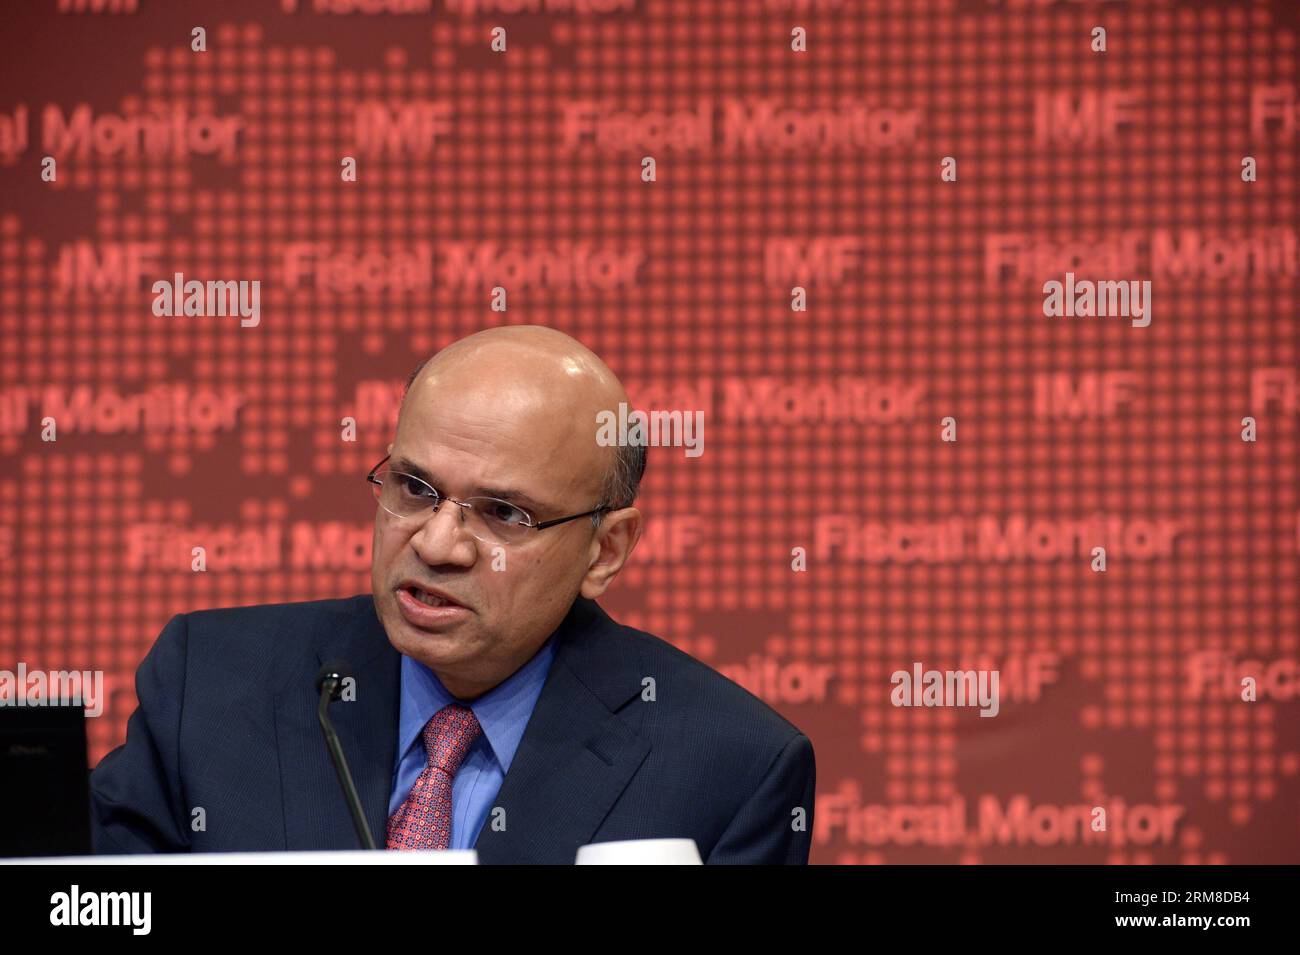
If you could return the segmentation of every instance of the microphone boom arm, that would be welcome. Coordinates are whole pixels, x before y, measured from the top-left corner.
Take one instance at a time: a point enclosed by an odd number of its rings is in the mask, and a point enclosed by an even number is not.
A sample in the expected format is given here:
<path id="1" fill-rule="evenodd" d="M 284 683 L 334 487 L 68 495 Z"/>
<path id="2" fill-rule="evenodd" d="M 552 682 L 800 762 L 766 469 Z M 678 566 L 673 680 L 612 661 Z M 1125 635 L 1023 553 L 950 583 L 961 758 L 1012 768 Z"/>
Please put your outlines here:
<path id="1" fill-rule="evenodd" d="M 328 715 L 328 708 L 341 683 L 339 676 L 333 672 L 320 683 L 321 694 L 318 706 L 318 717 L 332 761 L 349 807 L 360 842 L 364 849 L 374 850 L 378 848 L 365 817 L 359 796 L 337 734 Z"/>

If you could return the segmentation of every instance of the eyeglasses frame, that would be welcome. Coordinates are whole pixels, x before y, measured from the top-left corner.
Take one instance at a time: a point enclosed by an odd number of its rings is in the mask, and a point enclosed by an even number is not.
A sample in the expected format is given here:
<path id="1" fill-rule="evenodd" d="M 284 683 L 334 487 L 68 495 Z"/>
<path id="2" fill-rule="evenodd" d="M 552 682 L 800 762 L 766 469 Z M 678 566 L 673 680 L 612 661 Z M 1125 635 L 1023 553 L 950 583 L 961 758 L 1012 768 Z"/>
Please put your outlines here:
<path id="1" fill-rule="evenodd" d="M 499 501 L 521 511 L 528 519 L 519 526 L 533 528 L 538 531 L 605 511 L 615 510 L 612 506 L 604 505 L 582 513 L 541 522 L 536 522 L 531 512 L 519 504 L 501 499 L 483 495 L 475 495 L 484 499 Z M 396 474 L 418 481 L 427 487 L 437 495 L 437 500 L 431 504 L 431 512 L 436 512 L 442 502 L 449 501 L 463 508 L 470 508 L 474 505 L 446 496 L 427 481 L 416 475 L 389 469 L 389 473 Z M 376 475 L 382 465 L 390 459 L 391 455 L 386 455 L 370 471 L 366 477 L 367 482 L 382 487 L 383 482 L 376 479 Z"/>

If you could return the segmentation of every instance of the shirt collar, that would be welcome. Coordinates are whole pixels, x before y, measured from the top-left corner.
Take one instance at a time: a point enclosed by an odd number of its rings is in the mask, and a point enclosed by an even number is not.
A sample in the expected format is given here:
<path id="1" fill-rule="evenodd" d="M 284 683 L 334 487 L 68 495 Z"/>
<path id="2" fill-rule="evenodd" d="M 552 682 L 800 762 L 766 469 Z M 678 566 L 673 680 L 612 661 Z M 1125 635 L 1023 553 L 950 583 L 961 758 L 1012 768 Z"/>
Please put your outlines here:
<path id="1" fill-rule="evenodd" d="M 397 757 L 398 762 L 417 739 L 430 718 L 447 705 L 455 703 L 469 707 L 473 712 L 504 775 L 508 770 L 545 681 L 556 649 L 553 633 L 533 657 L 501 683 L 471 702 L 460 701 L 448 692 L 434 672 L 410 656 L 402 655 L 399 728 L 400 736 Z"/>

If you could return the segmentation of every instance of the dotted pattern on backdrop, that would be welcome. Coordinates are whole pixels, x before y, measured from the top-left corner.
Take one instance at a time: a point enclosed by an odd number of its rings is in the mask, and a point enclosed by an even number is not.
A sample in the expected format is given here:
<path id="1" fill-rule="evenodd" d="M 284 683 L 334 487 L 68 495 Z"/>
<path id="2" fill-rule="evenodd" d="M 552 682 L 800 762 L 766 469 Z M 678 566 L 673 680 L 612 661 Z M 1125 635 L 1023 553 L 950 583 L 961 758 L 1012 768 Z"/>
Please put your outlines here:
<path id="1" fill-rule="evenodd" d="M 363 413 L 367 386 L 400 386 L 418 359 L 491 323 L 541 323 L 567 330 L 601 354 L 639 396 L 705 383 L 710 400 L 704 455 L 653 448 L 641 505 L 655 527 L 605 602 L 616 618 L 659 634 L 752 687 L 812 736 L 818 757 L 817 862 L 1295 862 L 1300 848 L 1300 721 L 1282 683 L 1251 704 L 1189 690 L 1189 667 L 1198 652 L 1269 663 L 1298 660 L 1295 400 L 1254 407 L 1251 384 L 1261 369 L 1297 370 L 1297 118 L 1252 130 L 1251 99 L 1261 87 L 1296 88 L 1296 15 L 1287 3 L 810 2 L 715 0 L 532 5 L 533 13 L 462 15 L 465 4 L 438 3 L 429 15 L 333 15 L 302 3 L 120 4 L 125 13 L 87 13 L 74 1 L 29 6 L 6 30 L 0 117 L 26 103 L 33 143 L 0 168 L 0 666 L 104 669 L 108 710 L 90 725 L 92 763 L 124 738 L 137 664 L 172 614 L 214 606 L 338 597 L 368 590 L 370 498 L 360 480 L 390 441 L 392 420 Z M 989 236 L 1008 233 L 1075 247 L 1158 229 L 1242 238 L 1277 234 L 1289 266 L 1238 277 L 1184 277 L 1155 282 L 1153 324 L 1043 318 L 1040 284 L 1067 268 L 989 279 Z M 451 240 L 525 250 L 590 247 L 646 254 L 633 281 L 605 290 L 519 281 L 505 316 L 488 308 L 493 269 L 462 286 L 442 279 L 416 290 L 338 293 L 286 275 L 290 243 L 396 255 Z M 854 105 L 921 114 L 918 135 L 889 146 L 647 148 L 565 142 L 565 104 L 584 99 L 641 115 L 712 108 L 719 128 L 729 104 L 760 100 L 806 112 Z M 236 156 L 59 156 L 58 182 L 39 181 L 41 113 L 49 103 L 129 116 L 176 108 L 241 119 Z M 60 256 L 74 243 L 157 243 L 161 276 L 262 280 L 260 327 L 225 318 L 153 316 L 147 280 L 129 290 L 60 288 Z M 1130 522 L 1180 522 L 1172 552 L 1151 561 L 1114 554 L 1102 575 L 1083 557 L 998 560 L 976 555 L 981 520 L 1077 520 L 1100 511 Z M 898 669 L 967 667 L 983 656 L 1009 667 L 1049 660 L 1054 675 L 1034 699 L 1012 693 L 993 720 L 966 709 L 893 707 L 889 675 Z M 191 426 L 39 435 L 50 386 L 107 403 L 160 385 L 181 390 Z M 957 561 L 862 561 L 812 547 L 828 516 L 859 528 L 962 524 L 967 548 Z M 141 526 L 242 532 L 245 559 L 278 552 L 267 568 L 190 573 L 133 563 Z M 1101 143 L 1042 143 L 1034 124 L 1040 93 L 1136 92 L 1133 122 Z M 372 103 L 446 102 L 448 122 L 428 156 L 358 150 L 357 107 Z M 1103 421 L 1040 417 L 1034 391 L 1043 373 L 1132 373 L 1134 399 Z M 791 312 L 789 282 L 770 277 L 771 241 L 842 236 L 860 243 L 846 278 L 808 269 L 809 311 Z M 1114 805 L 1182 807 L 1169 841 L 1134 838 L 1102 844 L 1069 837 L 1068 810 Z M 916 414 L 886 423 L 854 421 L 840 403 L 803 416 L 826 385 L 845 378 L 923 388 Z M 746 421 L 734 400 L 770 379 L 794 391 L 785 419 Z M 303 558 L 330 521 L 345 525 L 336 562 Z M 957 799 L 969 829 L 945 840 L 936 818 Z M 237 427 L 217 429 L 222 389 L 238 394 Z M 339 181 L 343 155 L 359 156 L 359 181 Z M 508 28 L 508 54 L 487 50 L 494 25 Z M 1259 159 L 1259 182 L 1240 181 L 1241 156 Z M 958 158 L 958 182 L 940 181 L 940 157 Z M 340 418 L 359 417 L 357 442 L 340 441 Z M 1239 440 L 1243 415 L 1259 419 L 1257 443 Z M 808 53 L 790 51 L 791 27 L 807 27 Z M 794 546 L 811 549 L 807 573 L 790 570 Z M 208 29 L 208 53 L 189 50 L 195 24 Z M 938 440 L 944 415 L 959 422 L 957 443 Z M 1088 49 L 1096 24 L 1108 29 L 1107 53 Z M 639 179 L 646 152 L 658 159 L 658 181 Z M 806 692 L 817 667 L 829 674 L 824 693 Z M 685 528 L 693 543 L 676 553 L 671 534 Z"/>

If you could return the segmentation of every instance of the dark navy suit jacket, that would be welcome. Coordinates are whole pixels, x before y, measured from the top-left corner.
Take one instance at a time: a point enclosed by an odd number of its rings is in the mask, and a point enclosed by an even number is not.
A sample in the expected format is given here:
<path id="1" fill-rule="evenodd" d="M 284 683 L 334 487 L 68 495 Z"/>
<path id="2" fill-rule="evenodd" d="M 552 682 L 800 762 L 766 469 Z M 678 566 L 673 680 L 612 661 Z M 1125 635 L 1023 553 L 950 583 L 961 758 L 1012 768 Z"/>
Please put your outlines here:
<path id="1" fill-rule="evenodd" d="M 172 617 L 136 672 L 138 706 L 128 722 L 126 743 L 107 754 L 91 774 L 93 848 L 100 853 L 337 849 L 357 849 L 359 843 L 317 720 L 316 674 L 324 661 L 350 662 L 356 681 L 356 700 L 335 702 L 330 708 L 372 831 L 382 847 L 397 739 L 401 657 L 388 640 L 368 593 L 349 598 L 196 611 Z M 659 638 L 613 621 L 596 602 L 579 597 L 558 629 L 556 657 L 493 807 L 504 808 L 504 828 L 485 823 L 474 846 L 482 863 L 571 863 L 582 844 L 628 839 L 690 837 L 707 863 L 807 863 L 813 824 L 815 765 L 812 744 L 797 728 L 746 690 Z M 642 698 L 645 678 L 653 678 L 654 701 Z"/>

